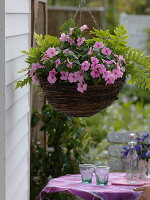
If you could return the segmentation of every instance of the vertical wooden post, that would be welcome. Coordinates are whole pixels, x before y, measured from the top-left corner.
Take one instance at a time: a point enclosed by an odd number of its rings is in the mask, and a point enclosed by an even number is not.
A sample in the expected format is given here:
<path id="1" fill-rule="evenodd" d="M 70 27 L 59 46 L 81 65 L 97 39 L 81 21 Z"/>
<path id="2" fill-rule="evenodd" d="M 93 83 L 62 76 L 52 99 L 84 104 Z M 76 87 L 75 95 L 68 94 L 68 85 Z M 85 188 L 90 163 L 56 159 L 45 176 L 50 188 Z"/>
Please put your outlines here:
<path id="1" fill-rule="evenodd" d="M 34 32 L 40 34 L 45 35 L 47 32 L 47 0 L 32 0 L 31 5 L 32 10 L 32 14 L 31 19 L 32 17 L 31 37 L 31 42 L 32 46 L 35 46 L 34 33 Z M 37 90 L 35 94 L 33 91 L 33 87 L 32 86 L 31 93 L 31 98 L 32 106 L 31 104 L 32 111 L 37 110 L 37 111 L 41 111 L 41 109 L 45 101 L 43 94 L 42 94 L 40 89 Z M 40 141 L 41 144 L 44 148 L 46 144 L 45 145 L 46 138 L 45 133 L 40 131 L 41 123 L 41 121 L 37 127 L 31 130 L 31 142 L 33 138 L 34 139 Z"/>

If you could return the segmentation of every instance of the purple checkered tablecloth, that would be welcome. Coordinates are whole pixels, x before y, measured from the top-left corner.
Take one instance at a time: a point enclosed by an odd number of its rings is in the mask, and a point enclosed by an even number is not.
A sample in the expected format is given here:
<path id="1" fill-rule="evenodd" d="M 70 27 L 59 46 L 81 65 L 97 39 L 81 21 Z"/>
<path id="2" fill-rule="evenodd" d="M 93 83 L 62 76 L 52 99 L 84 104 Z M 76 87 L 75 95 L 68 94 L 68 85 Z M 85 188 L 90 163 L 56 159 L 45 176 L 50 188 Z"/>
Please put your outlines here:
<path id="1" fill-rule="evenodd" d="M 123 173 L 111 173 L 109 177 L 109 182 L 107 186 L 97 186 L 96 184 L 95 175 L 91 184 L 89 184 L 81 183 L 81 177 L 79 174 L 73 175 L 67 175 L 52 179 L 51 179 L 41 192 L 39 195 L 38 200 L 43 200 L 46 193 L 63 192 L 65 191 L 86 200 L 135 200 L 140 196 L 140 192 L 134 192 L 133 189 L 136 186 L 117 185 L 113 185 L 110 183 L 124 177 L 126 175 Z"/>

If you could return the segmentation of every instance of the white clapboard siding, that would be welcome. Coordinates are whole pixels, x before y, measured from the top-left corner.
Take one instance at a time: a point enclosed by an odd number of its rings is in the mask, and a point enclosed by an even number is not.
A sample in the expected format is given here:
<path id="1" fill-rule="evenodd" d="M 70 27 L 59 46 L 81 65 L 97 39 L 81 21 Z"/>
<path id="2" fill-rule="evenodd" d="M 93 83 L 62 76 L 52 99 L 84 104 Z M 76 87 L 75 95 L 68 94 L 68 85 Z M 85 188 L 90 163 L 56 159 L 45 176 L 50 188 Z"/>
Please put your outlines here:
<path id="1" fill-rule="evenodd" d="M 28 149 L 27 142 L 28 144 L 27 135 L 26 137 L 27 133 L 25 133 L 26 135 L 21 139 L 19 143 L 16 147 L 17 148 L 13 149 L 12 153 L 7 158 L 7 164 L 6 168 L 7 174 L 7 179 L 10 180 L 15 170 L 18 166 L 24 157 L 26 157 Z M 21 174 L 18 170 L 19 176 L 21 176 Z M 24 170 L 25 174 L 28 169 L 25 170 L 24 168 L 25 172 Z M 25 158 L 26 160 L 27 162 L 27 158 Z"/>
<path id="2" fill-rule="evenodd" d="M 28 24 L 29 19 L 29 15 L 27 14 L 6 14 L 5 22 L 6 26 L 5 29 L 6 27 L 5 33 L 6 37 L 18 35 L 24 34 L 29 32 L 29 22 Z M 13 23 L 13 27 L 12 25 Z"/>
<path id="3" fill-rule="evenodd" d="M 17 101 L 18 101 L 24 96 L 28 93 L 29 87 L 30 86 L 24 86 L 21 90 L 19 89 L 14 89 L 16 84 L 16 82 L 12 82 L 14 83 L 7 85 L 5 89 L 6 99 L 5 106 L 7 110 L 10 106 L 14 105 Z"/>
<path id="4" fill-rule="evenodd" d="M 20 51 L 24 50 L 28 50 L 29 44 L 29 34 L 26 34 L 22 35 L 14 36 L 6 38 L 6 42 L 5 47 L 6 47 L 5 52 L 5 57 L 6 61 L 8 61 L 16 58 L 24 54 Z M 25 61 L 22 61 L 22 65 L 24 62 Z"/>
<path id="5" fill-rule="evenodd" d="M 28 117 L 26 114 L 22 119 L 18 121 L 15 127 L 13 127 L 9 132 L 8 130 L 7 136 L 8 140 L 7 138 L 7 146 L 6 157 L 8 157 L 16 146 L 18 145 L 20 141 L 29 130 L 28 123 Z"/>
<path id="6" fill-rule="evenodd" d="M 6 85 L 10 84 L 10 83 L 15 81 L 23 76 L 23 74 L 27 73 L 26 72 L 22 73 L 19 73 L 17 72 L 22 70 L 22 69 L 27 67 L 28 66 L 27 63 L 26 63 L 22 61 L 26 59 L 26 55 L 22 55 L 22 56 L 15 58 L 17 59 L 9 60 L 10 61 L 6 62 L 5 73 L 5 83 Z"/>
<path id="7" fill-rule="evenodd" d="M 17 103 L 12 106 L 7 110 L 6 111 L 6 130 L 7 132 L 16 125 L 17 122 L 29 112 L 29 98 L 27 93 L 26 95 L 21 98 Z"/>
<path id="8" fill-rule="evenodd" d="M 5 12 L 8 13 L 22 13 L 20 14 L 25 13 L 29 13 L 30 4 L 28 3 L 31 1 L 25 0 L 5 0 Z"/>

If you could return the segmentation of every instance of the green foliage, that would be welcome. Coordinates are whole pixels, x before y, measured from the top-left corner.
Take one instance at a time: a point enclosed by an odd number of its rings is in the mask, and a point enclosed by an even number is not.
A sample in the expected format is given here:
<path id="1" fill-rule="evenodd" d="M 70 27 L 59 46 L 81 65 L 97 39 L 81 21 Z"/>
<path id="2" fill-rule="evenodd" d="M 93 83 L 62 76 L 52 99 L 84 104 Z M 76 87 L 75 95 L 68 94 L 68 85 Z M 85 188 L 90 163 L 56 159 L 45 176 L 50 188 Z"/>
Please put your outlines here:
<path id="1" fill-rule="evenodd" d="M 21 88 L 29 83 L 31 83 L 31 79 L 32 78 L 29 77 L 25 78 L 25 79 L 21 81 L 17 81 L 15 89 L 20 88 Z"/>
<path id="2" fill-rule="evenodd" d="M 49 179 L 60 176 L 65 174 L 69 174 L 78 173 L 78 164 L 84 160 L 83 156 L 83 152 L 88 152 L 88 141 L 89 136 L 85 130 L 86 126 L 85 122 L 80 118 L 76 118 L 70 117 L 58 112 L 53 109 L 48 105 L 44 105 L 41 113 L 37 112 L 33 112 L 32 117 L 32 128 L 36 126 L 39 122 L 43 122 L 40 130 L 46 132 L 47 136 L 47 148 L 45 149 L 40 146 L 37 142 L 33 142 L 32 146 L 31 159 L 31 199 L 37 195 L 41 190 Z M 67 199 L 63 195 L 56 197 L 52 199 L 58 199 L 60 200 Z M 52 198 L 52 194 L 51 196 L 50 200 Z M 84 144 L 83 142 L 84 139 Z"/>
<path id="3" fill-rule="evenodd" d="M 68 32 L 70 28 L 72 28 L 76 26 L 74 19 L 70 19 L 66 21 L 60 28 L 61 31 L 65 33 L 67 33 Z"/>

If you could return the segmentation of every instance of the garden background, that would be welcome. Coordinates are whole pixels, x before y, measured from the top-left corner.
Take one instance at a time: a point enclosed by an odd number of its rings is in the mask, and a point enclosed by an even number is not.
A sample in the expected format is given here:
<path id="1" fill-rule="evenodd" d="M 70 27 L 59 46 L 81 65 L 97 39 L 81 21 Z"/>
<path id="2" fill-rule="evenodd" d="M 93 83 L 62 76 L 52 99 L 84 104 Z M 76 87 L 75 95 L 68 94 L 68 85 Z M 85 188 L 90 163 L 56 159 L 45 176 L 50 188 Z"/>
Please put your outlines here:
<path id="1" fill-rule="evenodd" d="M 105 162 L 109 161 L 108 151 L 107 151 L 109 144 L 107 140 L 107 133 L 116 131 L 120 132 L 129 131 L 150 130 L 150 92 L 140 89 L 135 86 L 130 86 L 127 82 L 119 96 L 119 100 L 117 101 L 111 106 L 102 112 L 87 118 L 74 118 L 55 111 L 51 106 L 45 104 L 45 100 L 41 97 L 43 103 L 39 106 L 33 106 L 32 120 L 31 123 L 32 128 L 31 163 L 31 199 L 35 198 L 47 182 L 49 179 L 66 174 L 78 173 L 78 164 L 87 162 L 92 163 Z M 102 27 L 111 29 L 119 24 L 120 15 L 123 11 L 128 14 L 149 15 L 150 13 L 150 0 L 109 0 L 105 1 L 101 0 L 87 0 L 87 5 L 91 10 L 95 8 L 102 8 L 103 15 L 100 22 Z M 48 5 L 50 6 L 49 11 L 50 13 L 59 8 L 68 9 L 70 5 L 70 10 L 74 10 L 72 6 L 78 7 L 80 0 L 73 1 L 69 0 L 49 0 Z M 55 194 L 50 197 L 46 196 L 47 199 L 61 200 L 66 199 L 72 199 L 75 197 L 65 194 Z M 59 31 L 59 24 L 57 24 L 48 18 L 48 24 L 53 23 L 55 24 L 56 33 L 49 24 L 48 28 L 48 33 L 52 32 L 57 35 Z M 149 54 L 150 48 L 150 38 L 148 38 L 146 47 L 146 53 Z M 60 20 L 59 16 L 55 15 L 55 21 L 59 21 L 62 24 L 65 17 Z M 148 26 L 145 30 L 147 37 L 150 37 L 150 29 Z M 70 16 L 70 12 L 66 17 Z M 84 14 L 83 16 L 83 23 L 84 21 Z M 89 14 L 89 19 L 91 19 Z"/>

